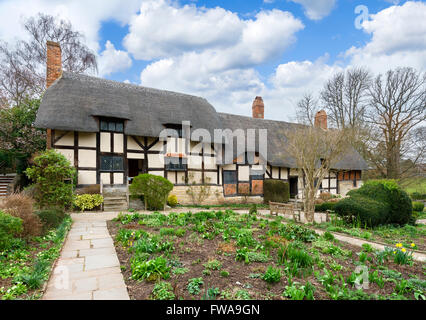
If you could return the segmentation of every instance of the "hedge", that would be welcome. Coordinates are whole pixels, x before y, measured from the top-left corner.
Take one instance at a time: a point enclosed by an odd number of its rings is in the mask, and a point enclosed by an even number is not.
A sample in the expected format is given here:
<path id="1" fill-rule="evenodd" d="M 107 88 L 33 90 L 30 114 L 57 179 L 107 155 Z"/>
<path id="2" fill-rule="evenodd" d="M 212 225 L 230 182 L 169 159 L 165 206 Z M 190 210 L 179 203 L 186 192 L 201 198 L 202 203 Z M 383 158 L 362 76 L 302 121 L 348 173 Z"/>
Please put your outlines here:
<path id="1" fill-rule="evenodd" d="M 412 194 L 410 195 L 413 200 L 426 200 L 426 194 L 417 192 L 412 192 L 414 193 L 410 193 Z"/>
<path id="2" fill-rule="evenodd" d="M 269 203 L 269 201 L 275 202 L 279 202 L 284 203 L 289 201 L 290 196 L 289 187 L 289 183 L 279 180 L 265 180 L 263 190 L 264 188 L 264 201 L 265 203 Z"/>
<path id="3" fill-rule="evenodd" d="M 343 199 L 335 205 L 334 209 L 340 216 L 352 216 L 352 218 L 358 217 L 362 223 L 366 223 L 370 226 L 374 226 L 382 224 L 393 224 L 404 225 L 409 222 L 412 214 L 412 205 L 411 200 L 406 192 L 401 189 L 394 180 L 373 180 L 365 182 L 361 188 L 348 192 L 349 198 Z"/>
<path id="4" fill-rule="evenodd" d="M 424 208 L 424 204 L 421 202 L 413 202 L 413 211 L 419 212 L 423 212 Z"/>
<path id="5" fill-rule="evenodd" d="M 168 180 L 163 177 L 155 175 L 149 174 L 141 174 L 135 177 L 134 176 L 132 183 L 129 187 L 129 189 L 132 195 L 143 195 L 146 209 L 155 210 L 163 210 L 166 203 L 168 194 L 173 188 L 173 184 Z"/>
<path id="6" fill-rule="evenodd" d="M 335 206 L 337 202 L 323 202 L 325 203 L 317 204 L 315 206 L 315 212 L 326 212 L 328 210 L 334 210 Z"/>

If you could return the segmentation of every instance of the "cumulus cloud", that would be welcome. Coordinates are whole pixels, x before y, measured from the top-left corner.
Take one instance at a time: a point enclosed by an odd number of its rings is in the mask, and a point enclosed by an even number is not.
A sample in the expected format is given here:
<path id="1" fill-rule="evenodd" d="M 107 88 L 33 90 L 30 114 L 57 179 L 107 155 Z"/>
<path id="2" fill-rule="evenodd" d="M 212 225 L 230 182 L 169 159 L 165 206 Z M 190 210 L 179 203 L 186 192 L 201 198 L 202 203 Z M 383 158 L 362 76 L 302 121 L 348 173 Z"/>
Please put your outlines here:
<path id="1" fill-rule="evenodd" d="M 350 65 L 366 65 L 376 72 L 383 72 L 390 68 L 398 66 L 411 66 L 423 71 L 426 67 L 426 4 L 421 2 L 415 2 L 409 1 L 400 6 L 392 6 L 370 16 L 370 19 L 363 22 L 362 26 L 364 31 L 371 34 L 371 39 L 366 45 L 358 47 L 353 46 L 345 52 L 344 56 L 350 59 Z"/>
<path id="2" fill-rule="evenodd" d="M 291 1 L 302 5 L 305 11 L 305 14 L 309 19 L 314 20 L 320 20 L 329 15 L 332 10 L 334 9 L 336 2 L 336 0 L 289 0 Z"/>
<path id="3" fill-rule="evenodd" d="M 290 44 L 295 40 L 294 34 L 305 26 L 299 20 L 293 17 L 291 13 L 278 10 L 264 11 L 259 12 L 254 19 L 240 19 L 237 14 L 218 7 L 211 9 L 191 5 L 179 6 L 173 2 L 161 0 L 144 2 L 141 7 L 140 14 L 133 17 L 130 22 L 129 33 L 124 40 L 124 47 L 137 59 L 150 60 L 176 56 L 190 52 L 195 52 L 204 56 L 199 59 L 214 60 L 209 64 L 216 65 L 218 69 L 237 66 L 257 64 L 279 54 Z"/>
<path id="4" fill-rule="evenodd" d="M 36 15 L 40 12 L 63 18 L 72 22 L 74 29 L 82 32 L 85 36 L 85 42 L 90 48 L 96 52 L 99 50 L 99 31 L 102 21 L 110 20 L 114 20 L 122 24 L 127 24 L 133 13 L 138 11 L 140 0 L 128 0 L 125 5 L 119 0 L 108 0 L 110 1 L 94 0 L 89 1 L 83 0 L 4 0 L 0 2 L 0 38 L 11 43 L 17 39 L 25 39 L 26 34 L 21 25 L 22 19 Z"/>
<path id="5" fill-rule="evenodd" d="M 123 71 L 131 67 L 132 61 L 127 52 L 115 49 L 114 45 L 108 40 L 105 45 L 105 49 L 100 55 L 98 60 L 99 74 L 101 76 L 105 76 L 116 72 Z"/>

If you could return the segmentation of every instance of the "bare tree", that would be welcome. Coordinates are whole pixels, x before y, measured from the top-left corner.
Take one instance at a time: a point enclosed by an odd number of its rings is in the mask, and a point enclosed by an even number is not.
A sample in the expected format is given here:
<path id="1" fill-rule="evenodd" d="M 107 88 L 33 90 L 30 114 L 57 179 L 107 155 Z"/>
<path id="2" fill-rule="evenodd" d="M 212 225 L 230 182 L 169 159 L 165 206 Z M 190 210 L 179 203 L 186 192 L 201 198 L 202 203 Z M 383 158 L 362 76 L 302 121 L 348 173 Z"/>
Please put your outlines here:
<path id="1" fill-rule="evenodd" d="M 305 93 L 302 98 L 298 101 L 296 108 L 296 118 L 298 123 L 314 126 L 315 115 L 318 110 L 318 103 L 317 99 L 315 99 L 312 93 Z"/>
<path id="2" fill-rule="evenodd" d="M 5 94 L 10 103 L 19 104 L 27 97 L 38 97 L 45 91 L 46 53 L 46 41 L 48 40 L 60 43 L 62 51 L 62 59 L 63 69 L 69 71 L 77 73 L 83 73 L 89 71 L 97 71 L 96 55 L 83 43 L 83 36 L 80 32 L 74 31 L 70 22 L 63 20 L 59 20 L 52 16 L 40 13 L 38 16 L 29 18 L 25 20 L 23 26 L 30 36 L 28 41 L 20 40 L 13 49 L 6 43 L 0 43 L 0 88 Z"/>
<path id="3" fill-rule="evenodd" d="M 396 68 L 398 69 L 388 71 L 385 76 L 378 75 L 369 89 L 370 101 L 370 109 L 367 115 L 368 121 L 375 126 L 380 134 L 376 136 L 377 144 L 383 151 L 385 177 L 397 179 L 401 177 L 401 167 L 400 167 L 402 151 L 408 152 L 405 147 L 415 153 L 420 152 L 418 156 L 411 154 L 411 158 L 414 164 L 418 162 L 424 149 L 424 146 L 415 152 L 409 140 L 417 137 L 414 131 L 417 126 L 426 120 L 426 73 L 421 74 L 410 68 Z"/>
<path id="4" fill-rule="evenodd" d="M 286 131 L 287 145 L 286 150 L 294 160 L 296 165 L 299 170 L 299 177 L 303 176 L 304 182 L 304 210 L 305 216 L 308 222 L 314 222 L 315 198 L 318 192 L 321 182 L 330 171 L 342 158 L 349 146 L 347 142 L 347 135 L 345 130 L 325 130 L 311 126 L 304 126 L 300 125 Z"/>
<path id="5" fill-rule="evenodd" d="M 346 128 L 348 127 L 353 129 L 361 127 L 363 124 L 363 120 L 367 104 L 367 100 L 368 88 L 371 81 L 371 75 L 366 69 L 360 68 L 354 68 L 344 72 L 340 72 L 334 75 L 325 85 L 320 94 L 322 102 L 330 120 L 331 124 L 340 129 Z"/>

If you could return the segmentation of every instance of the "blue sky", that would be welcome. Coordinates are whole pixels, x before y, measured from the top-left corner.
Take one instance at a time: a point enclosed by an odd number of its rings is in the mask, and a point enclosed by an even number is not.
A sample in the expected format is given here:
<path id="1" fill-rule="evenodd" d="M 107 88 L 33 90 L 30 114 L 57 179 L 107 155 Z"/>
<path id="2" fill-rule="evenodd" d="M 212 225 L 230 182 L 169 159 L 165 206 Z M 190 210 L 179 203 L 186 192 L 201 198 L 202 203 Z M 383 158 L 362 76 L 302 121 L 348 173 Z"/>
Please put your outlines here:
<path id="1" fill-rule="evenodd" d="M 362 66 L 377 74 L 399 66 L 410 66 L 422 71 L 426 70 L 426 3 L 421 1 L 375 0 L 235 0 L 231 1 L 185 0 L 126 0 L 125 4 L 119 0 L 36 0 L 29 2 L 25 0 L 0 0 L 0 39 L 13 43 L 17 39 L 26 37 L 19 23 L 21 18 L 43 12 L 70 20 L 74 27 L 85 35 L 86 43 L 98 56 L 99 72 L 97 76 L 110 79 L 192 94 L 204 97 L 219 111 L 247 115 L 251 115 L 251 103 L 256 95 L 262 96 L 265 102 L 265 118 L 294 120 L 294 107 L 304 93 L 309 92 L 318 95 L 325 81 L 337 72 L 342 72 L 354 66 Z M 358 28 L 355 27 L 355 8 L 363 4 L 369 13 Z"/>

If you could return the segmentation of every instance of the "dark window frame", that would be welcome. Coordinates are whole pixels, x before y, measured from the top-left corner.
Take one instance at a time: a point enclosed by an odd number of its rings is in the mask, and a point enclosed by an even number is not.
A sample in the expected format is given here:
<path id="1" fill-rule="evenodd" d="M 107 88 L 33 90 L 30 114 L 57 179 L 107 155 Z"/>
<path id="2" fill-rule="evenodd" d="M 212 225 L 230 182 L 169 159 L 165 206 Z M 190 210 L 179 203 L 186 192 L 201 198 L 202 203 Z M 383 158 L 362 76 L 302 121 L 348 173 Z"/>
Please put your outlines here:
<path id="1" fill-rule="evenodd" d="M 124 172 L 124 159 L 122 156 L 102 155 L 100 157 L 100 172 Z M 111 164 L 110 168 L 106 168 L 103 166 L 104 162 L 102 161 L 106 158 L 110 158 Z M 116 164 L 119 160 L 121 163 L 121 164 L 117 170 L 116 168 Z"/>
<path id="2" fill-rule="evenodd" d="M 99 123 L 99 128 L 101 132 L 103 132 L 124 133 L 124 120 L 117 119 L 113 118 L 100 118 Z M 106 124 L 106 130 L 104 126 L 104 125 Z M 119 126 L 119 129 L 117 129 L 117 126 Z"/>
<path id="3" fill-rule="evenodd" d="M 223 184 L 238 184 L 238 178 L 237 171 L 235 170 L 223 170 Z M 235 180 L 232 180 L 232 182 L 227 182 L 229 181 L 227 177 L 226 176 L 227 174 L 231 174 L 235 176 Z"/>
<path id="4" fill-rule="evenodd" d="M 187 159 L 183 157 L 165 157 L 165 170 L 168 171 L 186 171 L 187 169 Z M 171 161 L 171 159 L 179 159 L 178 162 L 177 164 L 176 161 L 176 160 Z"/>

